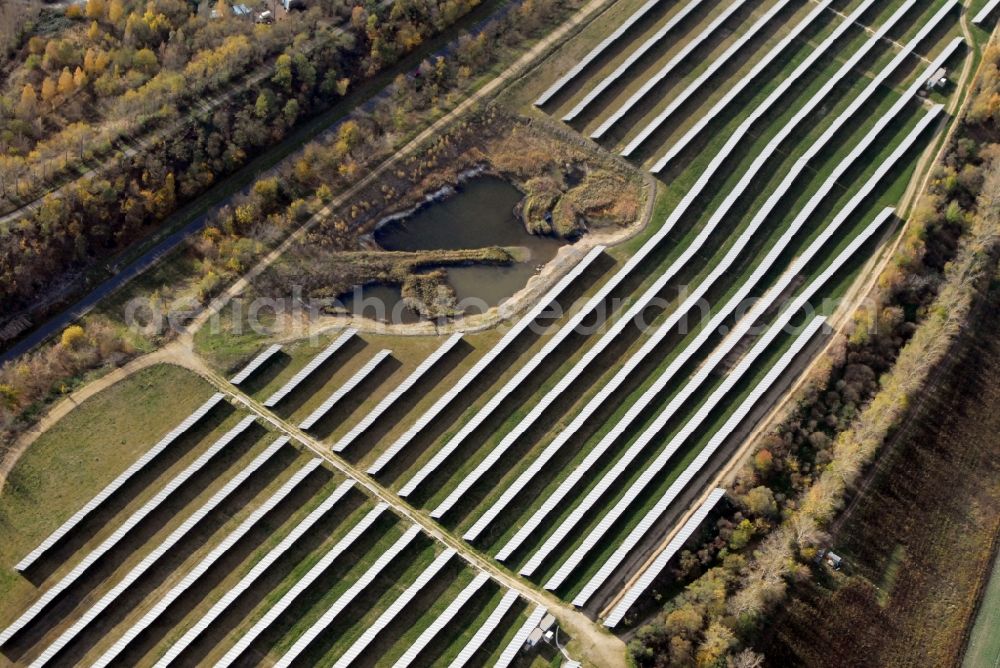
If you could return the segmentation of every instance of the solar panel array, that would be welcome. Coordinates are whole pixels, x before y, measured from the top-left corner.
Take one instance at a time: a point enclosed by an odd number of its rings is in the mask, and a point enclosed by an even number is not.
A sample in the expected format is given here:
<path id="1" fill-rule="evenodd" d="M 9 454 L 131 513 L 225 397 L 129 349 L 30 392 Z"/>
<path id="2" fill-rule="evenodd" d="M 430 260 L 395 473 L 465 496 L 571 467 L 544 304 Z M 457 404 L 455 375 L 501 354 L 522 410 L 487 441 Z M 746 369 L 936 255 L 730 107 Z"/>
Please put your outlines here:
<path id="1" fill-rule="evenodd" d="M 630 141 L 620 154 L 628 157 L 658 129 L 730 61 L 737 57 L 740 53 L 787 6 L 790 0 L 786 0 L 776 4 L 766 13 L 744 34 L 722 54 L 712 60 L 708 68 L 695 79 L 682 91 L 672 96 L 669 104 L 641 129 L 638 135 Z M 795 26 L 786 38 L 773 50 L 761 59 L 761 63 L 773 60 L 782 51 L 793 43 L 796 38 L 819 17 L 825 14 L 826 8 L 833 0 L 823 0 L 805 19 Z"/>
<path id="2" fill-rule="evenodd" d="M 462 333 L 454 333 L 431 355 L 427 358 L 405 379 L 392 390 L 387 396 L 383 398 L 375 408 L 365 414 L 364 418 L 339 440 L 332 449 L 336 452 L 342 452 L 355 440 L 366 431 L 428 372 L 460 341 L 463 335 Z"/>
<path id="3" fill-rule="evenodd" d="M 662 171 L 665 166 L 671 162 L 754 81 L 760 76 L 778 54 L 783 51 L 791 34 L 758 63 L 738 82 L 707 112 L 699 115 L 697 122 L 678 140 L 671 145 L 667 153 L 657 161 L 651 171 L 655 173 Z M 866 0 L 838 25 L 832 33 L 798 65 L 788 77 L 783 78 L 769 99 L 781 96 L 809 71 L 816 62 L 857 23 L 865 12 L 873 5 L 875 0 Z M 916 0 L 907 0 L 884 25 L 878 29 L 872 39 L 868 40 L 855 54 L 855 58 L 859 58 L 876 45 L 889 29 L 916 4 Z M 838 74 L 845 71 L 842 67 Z M 835 74 L 834 79 L 839 77 Z"/>
<path id="4" fill-rule="evenodd" d="M 111 589 L 107 592 L 50 645 L 41 654 L 31 665 L 36 668 L 47 664 L 85 628 L 122 595 L 210 513 L 214 510 L 275 455 L 289 440 L 285 437 L 279 438 L 246 466 L 242 468 L 206 502 L 189 516 L 154 549 L 135 566 Z"/>
<path id="5" fill-rule="evenodd" d="M 378 636 L 405 608 L 440 572 L 457 552 L 453 548 L 448 548 L 440 554 L 435 559 L 400 596 L 393 601 L 389 606 L 362 634 L 334 664 L 335 668 L 348 668 Z"/>
<path id="6" fill-rule="evenodd" d="M 254 421 L 254 416 L 248 416 L 213 444 L 192 463 L 168 482 L 160 491 L 129 517 L 107 538 L 78 563 L 73 569 L 50 588 L 26 611 L 0 634 L 0 645 L 4 644 L 18 632 L 30 623 L 61 594 L 85 574 L 101 557 L 112 549 L 146 517 L 154 511 L 182 485 L 200 470 L 251 425 Z"/>
<path id="7" fill-rule="evenodd" d="M 293 376 L 286 384 L 265 400 L 264 406 L 270 408 L 274 407 L 308 377 L 320 367 L 353 337 L 358 331 L 353 328 L 346 328 L 340 336 L 325 349 L 318 354 L 302 369 Z"/>
<path id="8" fill-rule="evenodd" d="M 531 612 L 522 626 L 512 638 L 508 645 L 505 648 L 494 665 L 494 668 L 507 668 L 514 660 L 522 648 L 528 636 L 533 629 L 537 627 L 547 612 L 546 608 L 542 606 L 537 606 Z"/>
<path id="9" fill-rule="evenodd" d="M 465 534 L 466 540 L 475 540 L 484 530 L 557 452 L 613 393 L 631 370 L 621 373 L 588 402 L 585 407 L 501 497 Z M 673 277 L 707 239 L 732 204 L 750 183 L 751 178 L 744 178 L 726 203 L 709 221 L 706 232 L 698 237 L 687 250 L 636 303 L 637 308 L 644 308 L 649 299 L 666 285 L 666 281 Z M 516 429 L 527 429 L 535 415 L 553 402 L 560 392 L 571 384 L 609 343 L 610 339 L 596 345 L 593 351 L 588 352 L 578 366 L 565 375 L 549 395 L 542 399 Z M 749 130 L 752 122 L 759 118 L 783 96 L 790 86 L 782 83 L 754 112 L 741 126 L 730 140 L 724 155 L 734 148 Z M 811 108 L 820 103 L 833 88 L 833 84 L 850 71 L 856 61 L 878 42 L 880 36 L 875 36 L 862 48 L 806 106 Z M 813 56 L 821 55 L 833 41 L 832 37 L 817 49 L 803 64 L 801 70 L 808 69 L 814 62 Z M 791 125 L 780 138 L 769 146 L 769 157 L 795 125 Z M 515 543 L 509 551 L 504 550 L 498 558 L 503 561 L 517 548 Z M 626 322 L 641 311 L 635 308 L 619 322 Z M 677 208 L 681 212 L 686 211 L 692 199 L 687 199 Z M 708 169 L 713 173 L 723 161 L 717 159 Z M 894 24 L 905 12 L 898 12 L 886 25 Z M 760 159 L 750 173 L 755 174 L 764 164 Z M 840 27 L 850 26 L 854 17 L 850 16 Z M 520 535 L 526 536 L 534 527 L 526 527 Z M 615 336 L 621 329 L 613 328 L 608 336 Z M 793 119 L 796 125 L 804 114 Z"/>
<path id="10" fill-rule="evenodd" d="M 714 433 L 708 443 L 650 510 L 628 534 L 612 555 L 606 560 L 573 601 L 574 605 L 582 606 L 607 580 L 633 550 L 650 529 L 663 515 L 684 488 L 707 464 L 716 451 L 746 418 L 753 407 L 774 384 L 825 321 L 824 317 L 816 317 L 795 341 L 791 347 L 768 372 L 718 431 Z"/>
<path id="11" fill-rule="evenodd" d="M 471 639 L 462 649 L 448 668 L 460 668 L 469 662 L 499 625 L 503 618 L 517 600 L 519 596 L 516 590 L 507 590 L 498 604 L 481 626 L 477 630 Z"/>
<path id="12" fill-rule="evenodd" d="M 1000 0 L 989 0 L 972 20 L 975 24 L 979 25 L 986 21 L 997 8 L 1000 4 Z"/>
<path id="13" fill-rule="evenodd" d="M 534 102 L 535 106 L 543 106 L 563 88 L 577 76 L 591 63 L 597 58 L 610 46 L 619 39 L 637 22 L 641 19 L 662 0 L 649 0 L 635 12 L 613 32 L 596 46 L 562 77 L 551 86 Z M 696 4 L 703 0 L 694 0 Z"/>
<path id="14" fill-rule="evenodd" d="M 391 350 L 382 349 L 349 379 L 335 391 L 303 421 L 299 425 L 300 429 L 309 430 L 320 420 L 338 403 L 374 372 L 377 367 L 391 354 Z"/>
<path id="15" fill-rule="evenodd" d="M 107 666 L 143 631 L 150 627 L 178 598 L 192 587 L 213 565 L 254 528 L 270 512 L 285 499 L 314 471 L 321 466 L 322 459 L 314 458 L 303 465 L 277 490 L 272 494 L 200 561 L 173 587 L 138 621 L 117 639 L 111 648 L 95 662 L 93 666 Z M 278 440 L 283 444 L 288 442 L 288 437 L 283 437 Z"/>
<path id="16" fill-rule="evenodd" d="M 312 626 L 303 633 L 283 656 L 275 664 L 276 668 L 287 668 L 336 618 L 358 595 L 365 591 L 380 573 L 387 568 L 390 564 L 420 533 L 420 526 L 414 525 L 409 528 L 390 548 L 380 555 L 373 565 L 334 602 L 320 617 Z"/>
<path id="17" fill-rule="evenodd" d="M 270 346 L 252 360 L 235 376 L 229 381 L 234 385 L 239 385 L 244 382 L 262 366 L 267 361 L 281 350 L 282 346 L 278 343 Z"/>
<path id="18" fill-rule="evenodd" d="M 720 28 L 745 4 L 747 0 L 733 0 L 723 12 L 712 21 L 708 27 L 685 43 L 684 47 L 653 75 L 589 136 L 593 139 L 599 139 L 620 120 L 643 98 L 658 84 L 662 81 L 705 42 L 719 32 Z M 779 0 L 783 5 L 790 0 Z"/>
<path id="19" fill-rule="evenodd" d="M 750 277 L 725 307 L 716 313 L 708 326 L 704 328 L 695 343 L 699 346 L 718 328 L 728 315 L 744 301 L 753 286 L 763 278 L 821 200 L 825 192 L 821 189 L 784 233 L 777 243 L 772 244 L 766 257 L 755 268 Z M 827 229 L 826 238 L 833 234 L 871 193 L 877 185 L 913 144 L 939 112 L 939 107 L 926 114 L 908 136 L 881 165 L 866 183 L 838 213 Z M 694 391 L 697 385 L 711 370 L 707 364 L 700 370 L 696 380 L 672 399 L 666 410 L 662 412 L 617 462 L 612 470 L 620 476 L 655 437 L 680 406 Z M 579 519 L 615 479 L 606 479 L 591 491 L 586 499 L 575 511 L 573 517 Z M 623 430 L 637 418 L 655 395 L 647 392 L 629 411 L 617 429 Z M 688 347 L 671 365 L 667 372 L 656 383 L 665 384 L 697 348 Z M 836 169 L 827 182 L 826 192 L 833 189 L 839 177 L 850 163 L 846 161 Z M 856 147 L 849 161 L 860 156 L 870 142 L 862 141 Z M 741 319 L 742 333 L 746 333 L 756 318 Z M 530 562 L 537 568 L 547 553 Z M 720 265 L 712 272 L 721 274 L 727 267 Z M 754 316 L 760 315 L 766 308 L 759 304 Z M 730 253 L 740 248 L 742 239 L 731 247 Z M 872 138 L 878 134 L 879 124 L 869 133 Z M 690 296 L 700 298 L 703 293 L 700 288 Z M 812 256 L 820 249 L 814 243 L 811 252 Z M 804 267 L 808 260 L 800 258 L 799 266 Z M 880 124 L 892 118 L 892 114 L 880 120 Z M 735 336 L 730 339 L 733 345 L 740 340 Z M 558 532 L 549 539 L 555 542 Z M 522 574 L 531 574 L 523 569 Z"/>
<path id="20" fill-rule="evenodd" d="M 224 399 L 223 393 L 216 393 L 164 437 L 138 460 L 104 488 L 14 567 L 17 571 L 22 572 L 26 570 L 65 536 L 123 486 L 135 475 L 148 465 L 170 445 L 200 421 L 217 405 Z"/>
<path id="21" fill-rule="evenodd" d="M 657 456 L 645 468 L 636 483 L 611 507 L 588 537 L 545 585 L 547 589 L 557 589 L 581 560 L 597 543 L 602 536 L 627 509 L 628 505 L 665 466 L 688 438 L 694 435 L 727 394 L 750 368 L 753 363 L 771 343 L 771 339 L 762 339 L 748 352 L 734 369 L 699 407 Z M 633 462 L 636 461 L 660 429 L 654 424 L 639 437 L 588 492 L 524 566 L 520 571 L 522 575 L 532 575 L 552 553 L 573 531 L 597 505 L 614 484 L 627 473 Z"/>
<path id="22" fill-rule="evenodd" d="M 412 664 L 434 639 L 441 632 L 451 623 L 462 609 L 490 580 L 490 576 L 484 572 L 479 572 L 467 586 L 452 600 L 444 611 L 439 615 L 432 622 L 394 664 L 392 668 L 406 668 Z"/>
<path id="23" fill-rule="evenodd" d="M 354 544 L 388 508 L 388 504 L 380 503 L 354 526 L 304 575 L 277 601 L 263 615 L 217 662 L 217 666 L 222 667 L 229 666 L 236 662 L 255 640 L 275 622 L 310 585 L 318 579 L 332 564 L 340 556 Z"/>
<path id="24" fill-rule="evenodd" d="M 259 561 L 253 567 L 236 585 L 226 591 L 224 595 L 179 639 L 170 646 L 162 658 L 157 661 L 156 668 L 164 668 L 172 663 L 203 633 L 280 558 L 284 554 L 290 549 L 328 513 L 333 509 L 354 486 L 354 480 L 347 480 L 339 486 L 330 494 L 304 519 L 295 525 L 291 532 Z"/>
<path id="25" fill-rule="evenodd" d="M 875 35 L 810 99 L 767 146 L 694 239 L 675 262 L 663 272 L 635 306 L 640 306 L 665 287 L 666 283 L 691 259 L 723 220 L 728 211 L 750 185 L 754 177 L 764 166 L 797 125 L 819 106 L 840 79 L 850 72 L 881 36 Z M 802 163 L 816 155 L 833 137 L 840 127 L 854 116 L 861 107 L 912 53 L 914 48 L 930 34 L 954 6 L 952 0 L 935 15 L 834 122 L 804 156 Z M 750 127 L 778 98 L 780 87 L 741 125 L 668 219 L 668 228 L 697 199 L 708 178 L 725 162 L 729 154 L 744 138 Z M 528 521 L 521 527 L 496 556 L 500 560 L 506 560 L 539 525 L 542 519 L 558 505 L 590 465 L 600 457 L 602 451 L 595 449 L 592 457 L 587 457 L 578 476 L 575 471 Z M 793 170 L 750 223 L 748 230 L 756 230 L 792 186 L 799 170 Z M 624 379 L 626 371 L 602 389 L 583 411 L 582 418 L 571 423 L 574 432 L 583 421 L 607 399 Z M 895 24 L 905 11 L 901 7 L 886 24 Z M 633 367 L 641 357 L 635 355 L 625 364 Z M 647 340 L 645 350 L 649 350 L 659 341 Z M 935 62 L 942 60 L 955 44 L 953 43 Z M 683 307 L 686 311 L 700 294 Z M 749 237 L 745 234 L 741 240 L 746 245 Z M 574 369 L 563 380 L 573 378 Z M 610 439 L 606 439 L 603 446 L 610 446 Z M 722 275 L 716 267 L 715 276 Z M 599 351 L 600 341 L 593 349 Z M 560 444 L 566 441 L 556 437 Z M 668 320 L 667 327 L 675 324 Z"/>
<path id="26" fill-rule="evenodd" d="M 409 429 L 368 468 L 367 473 L 375 475 L 382 471 L 407 444 L 428 425 L 484 371 L 492 365 L 495 359 L 528 328 L 587 267 L 603 253 L 604 247 L 598 246 L 590 250 L 583 259 L 565 276 L 510 330 L 458 381 L 425 412 L 421 415 Z"/>
<path id="27" fill-rule="evenodd" d="M 703 4 L 705 0 L 692 0 L 669 19 L 662 27 L 635 50 L 610 74 L 601 81 L 577 104 L 561 119 L 566 122 L 572 121 L 591 103 L 613 84 L 644 55 L 652 48 L 658 44 L 698 7 Z M 617 30 L 624 32 L 652 3 L 646 5 L 635 14 Z M 537 102 L 536 106 L 543 106 Z"/>
<path id="28" fill-rule="evenodd" d="M 680 529 L 677 534 L 637 580 L 629 586 L 625 593 L 604 621 L 604 627 L 615 628 L 638 599 L 652 584 L 655 579 L 661 574 L 670 560 L 683 546 L 718 503 L 724 496 L 727 490 L 720 488 L 715 488 L 708 497 Z"/>

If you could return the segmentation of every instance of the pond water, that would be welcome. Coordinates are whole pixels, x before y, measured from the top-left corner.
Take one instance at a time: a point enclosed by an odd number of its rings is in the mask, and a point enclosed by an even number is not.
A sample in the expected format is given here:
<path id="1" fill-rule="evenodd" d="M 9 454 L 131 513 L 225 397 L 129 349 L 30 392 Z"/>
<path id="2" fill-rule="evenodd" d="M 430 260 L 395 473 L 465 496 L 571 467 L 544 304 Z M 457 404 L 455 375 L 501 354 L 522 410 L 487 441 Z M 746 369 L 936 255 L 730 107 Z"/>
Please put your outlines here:
<path id="1" fill-rule="evenodd" d="M 521 247 L 525 253 L 521 260 L 508 266 L 479 265 L 447 267 L 448 279 L 460 301 L 495 306 L 525 286 L 529 278 L 543 265 L 554 257 L 562 242 L 554 238 L 529 234 L 513 212 L 522 195 L 513 185 L 499 178 L 483 176 L 461 185 L 457 193 L 442 201 L 425 206 L 408 218 L 383 224 L 373 235 L 377 243 L 385 249 L 402 251 L 471 249 L 493 246 Z M 467 312 L 480 311 L 474 304 L 466 308 Z"/>
<path id="2" fill-rule="evenodd" d="M 356 286 L 352 291 L 340 296 L 339 300 L 348 313 L 378 321 L 393 324 L 406 324 L 419 322 L 421 318 L 418 312 L 408 306 L 404 300 L 399 286 L 380 284 L 371 284 L 362 286 Z"/>

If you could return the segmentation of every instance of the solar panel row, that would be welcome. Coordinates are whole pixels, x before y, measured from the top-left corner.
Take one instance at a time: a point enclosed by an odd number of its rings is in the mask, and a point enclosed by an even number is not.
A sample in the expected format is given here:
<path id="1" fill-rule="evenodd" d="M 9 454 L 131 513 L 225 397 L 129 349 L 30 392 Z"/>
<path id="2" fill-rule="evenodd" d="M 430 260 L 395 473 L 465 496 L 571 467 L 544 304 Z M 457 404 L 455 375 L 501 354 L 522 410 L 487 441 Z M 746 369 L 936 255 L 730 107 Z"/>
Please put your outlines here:
<path id="1" fill-rule="evenodd" d="M 234 385 L 239 385 L 244 382 L 259 369 L 272 357 L 280 351 L 282 347 L 279 343 L 270 346 L 252 360 L 235 376 L 229 381 Z"/>
<path id="2" fill-rule="evenodd" d="M 355 484 L 353 480 L 347 480 L 332 492 L 277 545 L 272 549 L 234 586 L 226 591 L 222 597 L 190 628 L 175 642 L 169 648 L 156 664 L 156 668 L 163 668 L 170 665 L 236 601 L 241 596 L 250 589 L 273 564 L 290 549 L 343 499 Z"/>
<path id="3" fill-rule="evenodd" d="M 380 573 L 385 570 L 400 553 L 409 546 L 420 533 L 420 526 L 414 525 L 409 528 L 389 549 L 382 553 L 370 568 L 339 597 L 320 617 L 312 626 L 303 633 L 289 649 L 274 665 L 278 668 L 287 668 L 322 632 L 328 628 L 342 611 L 359 595 L 366 590 Z"/>
<path id="4" fill-rule="evenodd" d="M 168 482 L 162 489 L 139 509 L 133 513 L 107 538 L 86 556 L 53 586 L 45 591 L 39 599 L 0 635 L 0 645 L 5 644 L 17 633 L 28 625 L 60 595 L 76 582 L 102 557 L 116 546 L 144 519 L 153 512 L 162 504 L 181 486 L 228 446 L 254 422 L 254 416 L 248 416 L 213 444 L 192 463 Z"/>
<path id="5" fill-rule="evenodd" d="M 649 122 L 640 131 L 622 150 L 621 155 L 630 156 L 656 131 L 728 63 L 736 58 L 740 53 L 785 7 L 782 3 L 778 3 L 755 24 L 752 29 L 718 57 L 713 59 L 709 67 L 690 83 L 684 90 L 672 97 L 670 103 Z M 761 65 L 768 65 L 797 40 L 799 36 L 815 22 L 822 15 L 833 0 L 823 0 L 808 16 L 796 25 L 778 45 L 758 61 Z"/>
<path id="6" fill-rule="evenodd" d="M 432 622 L 394 664 L 393 668 L 406 668 L 415 662 L 420 655 L 434 639 L 439 634 L 451 623 L 468 603 L 490 580 L 490 576 L 484 572 L 479 572 L 467 586 L 451 601 L 446 609 L 439 615 Z"/>
<path id="7" fill-rule="evenodd" d="M 542 606 L 537 606 L 531 612 L 522 626 L 512 638 L 499 657 L 497 661 L 494 665 L 494 668 L 506 668 L 511 665 L 521 650 L 528 636 L 533 629 L 537 627 L 547 612 L 546 608 Z"/>
<path id="8" fill-rule="evenodd" d="M 589 136 L 593 139 L 599 139 L 630 111 L 657 85 L 670 75 L 678 66 L 689 58 L 703 43 L 717 35 L 725 23 L 729 20 L 746 4 L 746 0 L 736 0 L 727 4 L 726 8 L 701 32 L 686 42 L 683 48 L 652 76 L 616 110 Z M 756 24 L 746 33 L 749 35 L 761 26 Z M 779 0 L 780 5 L 786 5 L 790 0 Z"/>
<path id="9" fill-rule="evenodd" d="M 322 459 L 312 459 L 299 468 L 281 487 L 268 497 L 238 526 L 229 533 L 207 555 L 185 574 L 183 578 L 152 606 L 145 615 L 120 636 L 110 649 L 103 654 L 93 665 L 102 667 L 108 665 L 144 631 L 150 627 L 178 598 L 186 592 L 269 513 L 291 494 L 311 473 L 321 466 Z M 279 441 L 287 442 L 289 438 L 283 438 Z"/>
<path id="10" fill-rule="evenodd" d="M 362 634 L 334 664 L 335 668 L 346 668 L 354 663 L 360 657 L 362 653 L 378 636 L 441 571 L 453 557 L 456 553 L 455 549 L 449 548 L 439 554 L 434 560 L 401 595 L 394 600 L 389 606 Z"/>
<path id="11" fill-rule="evenodd" d="M 476 631 L 471 639 L 462 649 L 448 668 L 460 668 L 468 663 L 475 655 L 496 629 L 504 617 L 519 597 L 516 590 L 508 590 L 503 596 L 498 604 L 484 622 Z"/>
<path id="12" fill-rule="evenodd" d="M 563 76 L 545 91 L 540 97 L 535 100 L 534 104 L 540 107 L 544 105 L 595 60 L 610 46 L 619 39 L 654 7 L 662 0 L 649 0 L 636 11 L 611 34 L 603 40 Z"/>
<path id="13" fill-rule="evenodd" d="M 358 331 L 353 328 L 347 328 L 340 336 L 316 356 L 302 369 L 298 372 L 278 390 L 264 401 L 264 407 L 273 408 L 347 343 Z"/>
<path id="14" fill-rule="evenodd" d="M 616 82 L 650 50 L 657 45 L 700 6 L 706 0 L 692 0 L 668 20 L 660 29 L 644 42 L 634 51 L 610 74 L 602 80 L 569 112 L 561 119 L 566 122 L 572 121 L 608 88 Z M 636 13 L 622 27 L 630 26 L 639 16 L 643 9 Z"/>
<path id="15" fill-rule="evenodd" d="M 644 572 L 640 578 L 631 585 L 609 614 L 604 621 L 604 627 L 615 628 L 638 599 L 652 584 L 657 577 L 662 573 L 670 559 L 674 556 L 693 534 L 726 493 L 726 489 L 716 488 L 709 495 L 696 511 L 680 529 L 677 534 L 667 545 Z"/>
<path id="16" fill-rule="evenodd" d="M 825 317 L 816 317 L 806 328 L 795 341 L 791 347 L 768 372 L 720 429 L 714 433 L 709 442 L 633 529 L 628 534 L 612 555 L 606 560 L 573 601 L 574 605 L 582 606 L 607 580 L 666 511 L 684 488 L 703 469 L 714 454 L 747 417 L 754 406 L 777 381 L 781 375 L 825 322 Z"/>
<path id="17" fill-rule="evenodd" d="M 34 550 L 15 566 L 16 570 L 22 572 L 26 570 L 81 522 L 100 506 L 135 475 L 147 466 L 170 445 L 199 422 L 216 406 L 224 399 L 223 393 L 216 393 L 149 450 L 144 455 L 104 488 L 84 506 L 48 537 Z"/>
<path id="18" fill-rule="evenodd" d="M 455 333 L 450 336 L 436 351 L 422 362 L 403 382 L 398 385 L 373 409 L 365 415 L 363 419 L 338 441 L 332 449 L 336 452 L 342 452 L 355 440 L 373 426 L 377 420 L 388 410 L 446 355 L 462 338 L 462 333 Z"/>
<path id="19" fill-rule="evenodd" d="M 47 647 L 31 665 L 36 668 L 45 665 L 54 658 L 105 610 L 112 605 L 179 542 L 195 528 L 210 513 L 214 510 L 273 457 L 288 443 L 288 437 L 280 437 L 247 465 L 242 468 L 200 507 L 189 516 L 175 529 L 152 551 L 127 573 L 115 586 L 107 592 L 51 644 Z"/>
<path id="20" fill-rule="evenodd" d="M 304 420 L 299 425 L 300 429 L 309 430 L 320 420 L 338 403 L 373 373 L 384 360 L 391 355 L 391 350 L 382 349 L 359 370 L 340 387 L 336 390 Z"/>

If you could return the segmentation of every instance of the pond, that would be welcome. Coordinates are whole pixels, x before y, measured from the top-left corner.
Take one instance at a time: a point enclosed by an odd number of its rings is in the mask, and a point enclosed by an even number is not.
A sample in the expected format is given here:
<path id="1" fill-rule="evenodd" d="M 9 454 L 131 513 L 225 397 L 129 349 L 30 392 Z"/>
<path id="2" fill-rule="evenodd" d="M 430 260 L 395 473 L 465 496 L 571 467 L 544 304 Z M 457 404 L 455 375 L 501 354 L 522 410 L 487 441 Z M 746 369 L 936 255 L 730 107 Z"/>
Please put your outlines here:
<path id="1" fill-rule="evenodd" d="M 473 249 L 493 246 L 520 247 L 524 253 L 519 261 L 507 266 L 472 265 L 447 268 L 448 280 L 460 301 L 483 303 L 488 307 L 497 305 L 524 287 L 540 266 L 545 264 L 554 257 L 562 242 L 558 239 L 529 234 L 513 211 L 523 195 L 512 185 L 498 177 L 479 177 L 460 186 L 457 193 L 442 201 L 425 206 L 407 218 L 386 223 L 376 230 L 374 237 L 377 243 L 387 250 L 405 251 Z M 476 312 L 481 310 L 472 305 L 466 312 Z"/>
<path id="2" fill-rule="evenodd" d="M 340 296 L 339 300 L 348 313 L 364 317 L 381 322 L 393 324 L 407 324 L 419 322 L 422 318 L 417 311 L 409 307 L 403 299 L 400 287 L 395 285 L 375 284 L 370 284 L 362 286 L 356 286 L 352 291 Z"/>

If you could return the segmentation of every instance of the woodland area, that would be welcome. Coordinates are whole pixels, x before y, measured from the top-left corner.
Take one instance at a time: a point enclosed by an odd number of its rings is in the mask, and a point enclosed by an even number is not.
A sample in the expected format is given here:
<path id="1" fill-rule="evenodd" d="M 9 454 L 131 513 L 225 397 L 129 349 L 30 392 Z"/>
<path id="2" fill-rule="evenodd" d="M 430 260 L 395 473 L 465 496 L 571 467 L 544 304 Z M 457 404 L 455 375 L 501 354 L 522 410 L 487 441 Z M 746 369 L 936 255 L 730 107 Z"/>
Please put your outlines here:
<path id="1" fill-rule="evenodd" d="M 654 594 L 654 600 L 674 592 L 669 604 L 638 630 L 629 649 L 640 666 L 725 665 L 758 666 L 764 658 L 752 649 L 772 612 L 787 597 L 789 584 L 811 580 L 817 551 L 828 543 L 828 528 L 887 439 L 896 432 L 940 364 L 960 340 L 972 314 L 996 275 L 1000 248 L 1000 47 L 993 45 L 986 50 L 983 72 L 976 84 L 968 113 L 960 120 L 942 162 L 935 169 L 929 190 L 915 209 L 902 242 L 880 279 L 873 298 L 856 314 L 851 336 L 836 342 L 835 351 L 809 379 L 785 420 L 763 438 L 729 494 L 737 501 L 719 517 L 707 541 L 682 553 L 666 589 Z"/>
<path id="2" fill-rule="evenodd" d="M 264 26 L 231 14 L 225 0 L 196 8 L 182 0 L 138 2 L 91 0 L 59 14 L 45 9 L 25 32 L 11 38 L 0 96 L 0 189 L 13 204 L 35 198 L 63 176 L 84 172 L 19 216 L 0 225 L 0 311 L 15 315 L 60 284 L 150 233 L 181 204 L 245 162 L 256 150 L 279 141 L 299 119 L 314 113 L 345 93 L 354 81 L 372 75 L 475 6 L 465 0 L 409 0 L 389 4 L 319 2 L 276 23 Z M 337 159 L 347 179 L 356 167 L 355 145 L 348 143 Z M 458 45 L 464 60 L 474 59 L 476 44 Z"/>

